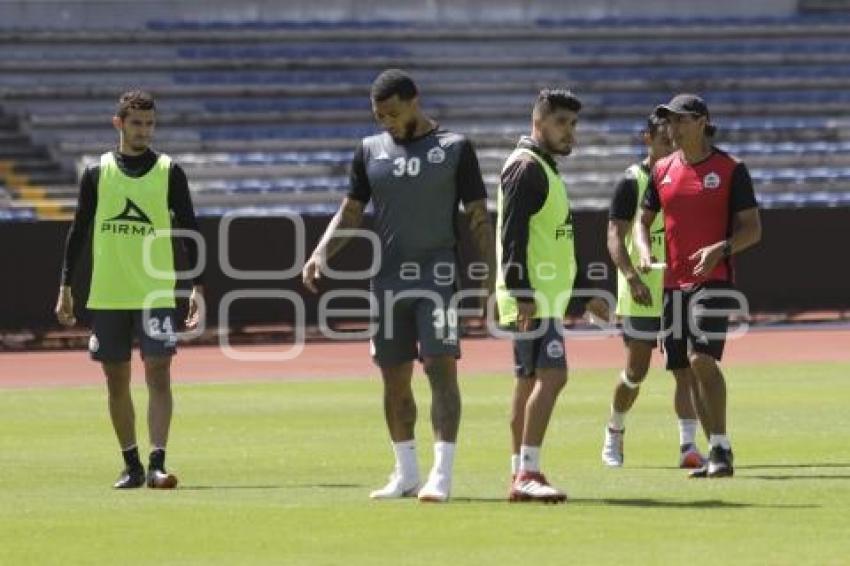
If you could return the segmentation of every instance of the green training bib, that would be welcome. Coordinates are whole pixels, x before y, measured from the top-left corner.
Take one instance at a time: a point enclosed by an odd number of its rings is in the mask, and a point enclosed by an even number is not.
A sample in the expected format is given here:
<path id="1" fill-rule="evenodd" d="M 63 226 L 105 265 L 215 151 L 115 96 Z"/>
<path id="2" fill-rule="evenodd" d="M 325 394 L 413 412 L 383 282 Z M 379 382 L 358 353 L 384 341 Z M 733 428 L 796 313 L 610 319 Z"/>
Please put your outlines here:
<path id="1" fill-rule="evenodd" d="M 88 307 L 96 310 L 158 308 L 174 307 L 175 277 L 172 240 L 169 234 L 155 236 L 157 231 L 171 229 L 171 220 L 168 205 L 168 185 L 171 160 L 167 155 L 160 155 L 156 163 L 146 175 L 134 179 L 122 173 L 112 152 L 101 155 L 92 245 L 92 276 Z M 145 238 L 155 238 L 150 244 L 149 265 L 144 265 L 143 250 Z"/>
<path id="2" fill-rule="evenodd" d="M 648 307 L 635 303 L 629 290 L 629 285 L 624 275 L 618 269 L 618 296 L 616 313 L 621 316 L 638 317 L 660 317 L 662 312 L 663 278 L 663 270 L 653 270 L 645 274 L 641 273 L 640 277 L 650 290 L 652 301 L 652 305 Z M 640 164 L 635 164 L 626 169 L 626 175 L 635 179 L 638 187 L 638 206 L 625 238 L 625 246 L 633 265 L 639 265 L 639 251 L 635 242 L 633 230 L 641 209 L 640 204 L 649 185 L 649 175 Z M 666 255 L 663 212 L 658 212 L 650 228 L 651 247 L 652 253 L 659 262 L 665 262 Z"/>
<path id="3" fill-rule="evenodd" d="M 536 307 L 534 318 L 563 318 L 571 297 L 573 285 L 577 269 L 575 260 L 573 226 L 568 195 L 563 180 L 544 160 L 528 149 L 517 149 L 508 158 L 505 168 L 523 154 L 531 155 L 544 169 L 548 181 L 548 193 L 543 207 L 530 218 L 527 257 L 528 278 L 534 291 Z M 502 261 L 503 254 L 501 238 L 497 238 L 498 269 L 496 291 L 501 325 L 516 322 L 517 314 L 516 300 L 507 289 L 505 282 Z M 497 234 L 501 234 L 505 213 L 501 185 L 497 197 Z"/>

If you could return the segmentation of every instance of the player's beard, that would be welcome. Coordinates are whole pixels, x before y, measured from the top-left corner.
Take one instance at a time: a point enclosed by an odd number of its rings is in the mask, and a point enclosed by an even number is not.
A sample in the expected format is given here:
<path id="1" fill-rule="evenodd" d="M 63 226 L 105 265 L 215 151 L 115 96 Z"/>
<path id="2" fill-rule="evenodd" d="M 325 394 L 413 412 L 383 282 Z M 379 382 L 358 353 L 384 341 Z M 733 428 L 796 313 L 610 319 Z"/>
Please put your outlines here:
<path id="1" fill-rule="evenodd" d="M 138 154 L 144 153 L 150 146 L 150 137 L 139 137 L 133 138 L 124 132 L 124 142 L 125 146 L 135 153 Z"/>
<path id="2" fill-rule="evenodd" d="M 572 150 L 572 145 L 561 146 L 557 148 L 550 146 L 547 151 L 552 155 L 563 156 L 567 156 L 571 154 Z"/>
<path id="3" fill-rule="evenodd" d="M 554 143 L 547 137 L 545 137 L 544 140 L 546 146 L 544 149 L 551 155 L 563 156 L 567 156 L 571 154 L 572 150 L 572 145 L 568 142 L 565 147 L 563 140 L 559 139 Z"/>
<path id="4" fill-rule="evenodd" d="M 412 119 L 406 123 L 404 127 L 403 138 L 404 142 L 412 139 L 416 130 L 417 123 L 415 119 Z"/>

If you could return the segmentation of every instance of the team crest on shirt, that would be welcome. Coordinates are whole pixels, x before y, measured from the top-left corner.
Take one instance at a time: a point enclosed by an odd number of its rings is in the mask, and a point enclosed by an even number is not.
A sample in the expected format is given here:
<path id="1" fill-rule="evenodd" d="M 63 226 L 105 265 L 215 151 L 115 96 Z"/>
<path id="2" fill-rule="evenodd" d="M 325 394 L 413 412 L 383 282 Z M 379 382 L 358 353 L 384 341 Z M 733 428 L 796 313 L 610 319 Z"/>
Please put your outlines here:
<path id="1" fill-rule="evenodd" d="M 100 345 L 96 335 L 92 334 L 89 341 L 88 348 L 91 353 L 96 353 L 99 349 Z"/>
<path id="2" fill-rule="evenodd" d="M 563 345 L 560 340 L 554 339 L 547 344 L 546 349 L 547 354 L 549 358 L 559 358 L 564 356 L 564 349 Z"/>
<path id="3" fill-rule="evenodd" d="M 714 172 L 709 172 L 703 179 L 703 187 L 706 189 L 717 189 L 720 185 L 721 180 L 719 175 Z"/>
<path id="4" fill-rule="evenodd" d="M 427 152 L 427 159 L 429 163 L 438 164 L 444 162 L 446 155 L 444 150 L 440 147 L 435 146 Z"/>

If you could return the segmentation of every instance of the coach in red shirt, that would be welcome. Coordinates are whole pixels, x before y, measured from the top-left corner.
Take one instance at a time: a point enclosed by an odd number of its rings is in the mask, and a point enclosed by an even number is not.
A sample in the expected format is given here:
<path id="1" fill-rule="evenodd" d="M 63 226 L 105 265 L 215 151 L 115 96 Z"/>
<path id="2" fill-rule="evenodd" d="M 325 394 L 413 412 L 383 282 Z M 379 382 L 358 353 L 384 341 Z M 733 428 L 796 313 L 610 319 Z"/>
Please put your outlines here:
<path id="1" fill-rule="evenodd" d="M 668 264 L 664 284 L 664 345 L 669 371 L 691 367 L 695 375 L 709 430 L 710 457 L 705 467 L 691 473 L 691 477 L 727 477 L 733 475 L 732 450 L 726 431 L 726 389 L 724 377 L 718 365 L 723 353 L 729 316 L 709 312 L 741 306 L 730 293 L 734 281 L 731 256 L 757 243 L 761 235 L 760 219 L 751 179 L 746 166 L 735 158 L 713 146 L 712 141 L 716 128 L 712 123 L 707 105 L 700 97 L 692 94 L 678 94 L 669 103 L 656 108 L 656 115 L 667 119 L 671 137 L 678 150 L 655 164 L 644 199 L 640 222 L 636 223 L 637 241 L 641 255 L 641 267 L 646 271 L 653 262 L 649 242 L 649 228 L 658 212 L 663 210 Z"/>

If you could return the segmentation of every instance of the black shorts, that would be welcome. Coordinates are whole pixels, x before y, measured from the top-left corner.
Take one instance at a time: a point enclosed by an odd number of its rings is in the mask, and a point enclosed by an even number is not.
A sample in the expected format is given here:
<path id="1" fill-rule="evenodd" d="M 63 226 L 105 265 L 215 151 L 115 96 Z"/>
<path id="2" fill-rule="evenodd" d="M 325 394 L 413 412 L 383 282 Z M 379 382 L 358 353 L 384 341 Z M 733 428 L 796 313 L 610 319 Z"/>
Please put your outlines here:
<path id="1" fill-rule="evenodd" d="M 90 358 L 102 362 L 124 362 L 130 360 L 133 338 L 138 337 L 142 358 L 172 356 L 176 351 L 177 334 L 175 308 L 155 308 L 145 312 L 141 310 L 92 310 L 93 326 L 89 344 Z"/>
<path id="2" fill-rule="evenodd" d="M 533 378 L 537 369 L 560 368 L 567 368 L 563 331 L 563 323 L 560 319 L 546 318 L 544 319 L 535 319 L 531 331 L 536 337 L 524 337 L 518 333 L 513 340 L 513 346 L 515 366 L 515 375 L 519 378 Z"/>
<path id="3" fill-rule="evenodd" d="M 728 296 L 705 296 L 706 292 L 732 290 L 728 284 L 711 282 L 690 290 L 677 290 L 665 289 L 664 298 L 663 326 L 664 330 L 663 343 L 666 359 L 666 366 L 668 370 L 684 369 L 690 366 L 689 355 L 694 352 L 709 355 L 719 362 L 722 358 L 728 327 L 728 315 L 707 316 L 698 312 L 702 309 L 716 310 L 721 309 L 733 309 L 739 306 L 739 302 Z"/>
<path id="4" fill-rule="evenodd" d="M 371 351 L 373 359 L 378 367 L 392 367 L 412 360 L 443 356 L 460 357 L 458 313 L 451 302 L 454 291 L 452 286 L 436 286 L 426 291 L 405 291 L 405 296 L 388 302 L 385 293 L 376 293 L 378 307 L 377 320 L 377 330 L 371 341 Z"/>
<path id="5" fill-rule="evenodd" d="M 661 317 L 633 316 L 621 316 L 621 331 L 623 340 L 626 345 L 632 341 L 637 341 L 646 343 L 656 347 L 661 331 Z"/>

